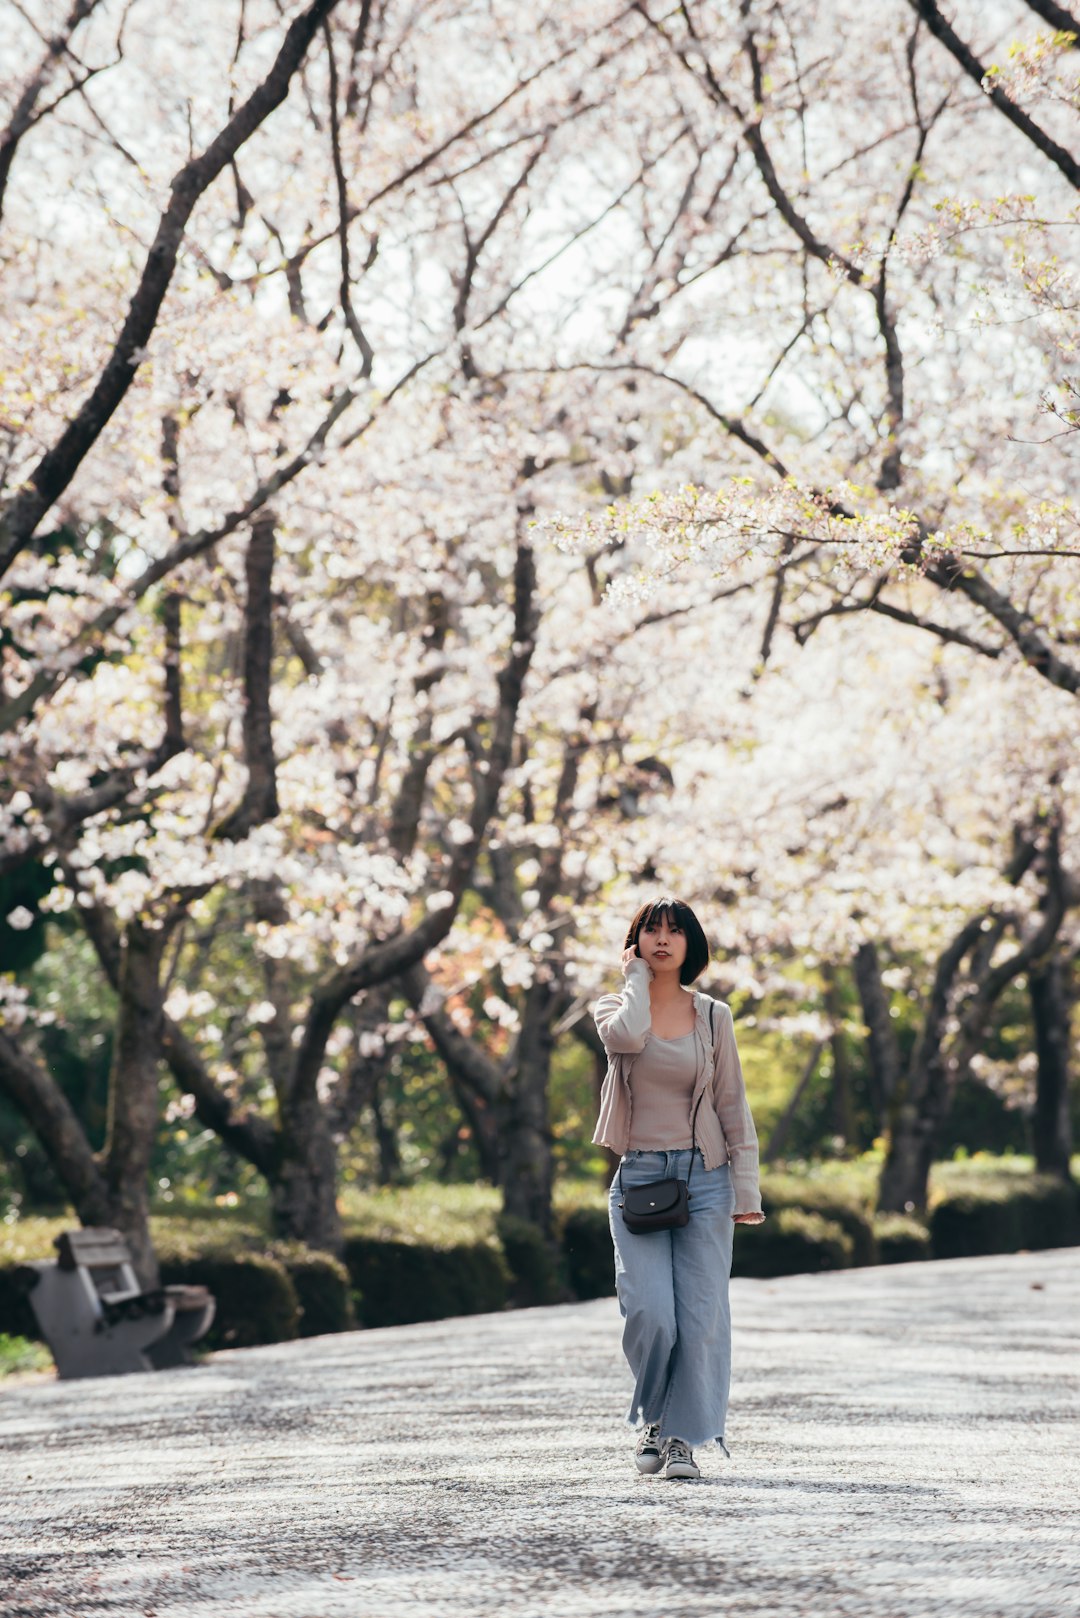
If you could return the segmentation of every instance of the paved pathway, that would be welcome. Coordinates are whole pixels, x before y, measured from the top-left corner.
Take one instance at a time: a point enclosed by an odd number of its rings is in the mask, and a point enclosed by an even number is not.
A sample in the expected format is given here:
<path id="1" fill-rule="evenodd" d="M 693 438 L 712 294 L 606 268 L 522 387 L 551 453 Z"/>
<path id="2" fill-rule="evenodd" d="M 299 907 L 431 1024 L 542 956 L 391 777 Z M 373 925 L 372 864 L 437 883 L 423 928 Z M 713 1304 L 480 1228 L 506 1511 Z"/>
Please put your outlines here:
<path id="1" fill-rule="evenodd" d="M 671 1618 L 718 1613 L 788 1618 L 1076 1618 L 1080 1602 L 1080 1249 L 734 1284 L 736 1371 L 729 1436 L 734 1459 L 704 1452 L 700 1484 L 637 1477 L 621 1415 L 628 1388 L 614 1300 L 456 1320 L 220 1354 L 201 1367 L 153 1375 L 18 1387 L 0 1394 L 0 1612 L 7 1618 L 368 1618 Z"/>

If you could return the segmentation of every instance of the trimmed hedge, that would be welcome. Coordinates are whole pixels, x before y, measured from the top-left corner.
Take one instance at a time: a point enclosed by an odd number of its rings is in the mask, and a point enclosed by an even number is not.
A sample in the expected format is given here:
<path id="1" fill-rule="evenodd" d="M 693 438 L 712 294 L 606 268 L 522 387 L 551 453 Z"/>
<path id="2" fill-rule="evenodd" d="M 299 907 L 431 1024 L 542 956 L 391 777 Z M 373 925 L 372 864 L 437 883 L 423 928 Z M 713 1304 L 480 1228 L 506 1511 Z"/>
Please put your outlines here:
<path id="1" fill-rule="evenodd" d="M 567 1290 L 559 1275 L 557 1259 L 538 1227 L 514 1216 L 500 1215 L 496 1221 L 496 1230 L 510 1275 L 510 1301 L 514 1307 L 530 1307 L 567 1301 Z"/>
<path id="2" fill-rule="evenodd" d="M 785 1207 L 768 1216 L 764 1224 L 757 1226 L 735 1226 L 733 1276 L 769 1279 L 790 1274 L 819 1272 L 847 1268 L 852 1265 L 853 1239 L 839 1223 L 798 1207 Z"/>
<path id="3" fill-rule="evenodd" d="M 855 1201 L 839 1192 L 805 1183 L 793 1176 L 763 1175 L 762 1192 L 763 1209 L 769 1217 L 765 1224 L 770 1223 L 772 1216 L 784 1209 L 796 1209 L 819 1215 L 827 1221 L 840 1226 L 851 1240 L 851 1264 L 858 1267 L 876 1264 L 879 1260 L 875 1231 L 870 1217 Z"/>
<path id="4" fill-rule="evenodd" d="M 356 1329 L 356 1303 L 348 1270 L 342 1262 L 326 1252 L 308 1248 L 298 1242 L 291 1243 L 277 1242 L 267 1250 L 267 1256 L 280 1262 L 293 1284 L 299 1304 L 299 1335 L 304 1338 Z"/>
<path id="5" fill-rule="evenodd" d="M 1029 1176 L 991 1180 L 984 1186 L 942 1196 L 930 1211 L 930 1237 L 935 1258 L 953 1258 L 1073 1245 L 1080 1241 L 1080 1193 L 1075 1185 L 1050 1176 Z"/>
<path id="6" fill-rule="evenodd" d="M 203 1283 L 217 1299 L 216 1320 L 202 1348 L 243 1347 L 351 1329 L 359 1321 L 368 1328 L 615 1294 L 614 1267 L 607 1208 L 585 1202 L 557 1215 L 558 1246 L 554 1253 L 538 1231 L 520 1221 L 502 1216 L 494 1222 L 499 1241 L 468 1241 L 442 1246 L 379 1236 L 353 1236 L 346 1241 L 345 1262 L 295 1243 L 268 1241 L 255 1225 L 180 1219 L 156 1220 L 155 1236 L 163 1283 Z M 1080 1244 L 1080 1190 L 1049 1176 L 1000 1172 L 934 1199 L 928 1225 L 908 1216 L 879 1213 L 870 1218 L 854 1199 L 791 1174 L 766 1174 L 763 1179 L 764 1225 L 735 1230 L 733 1275 L 760 1278 L 830 1270 L 868 1263 L 895 1263 Z M 32 1221 L 6 1235 L 0 1273 L 0 1333 L 33 1340 L 40 1338 L 29 1301 L 12 1279 L 17 1261 L 36 1255 L 69 1220 Z"/>
<path id="7" fill-rule="evenodd" d="M 561 1242 L 565 1266 L 570 1286 L 577 1299 L 582 1300 L 615 1295 L 614 1259 L 607 1210 L 580 1206 L 570 1212 L 562 1222 Z"/>
<path id="8" fill-rule="evenodd" d="M 346 1241 L 344 1258 L 350 1277 L 362 1300 L 362 1324 L 366 1327 L 388 1326 L 500 1310 L 508 1306 L 512 1281 L 506 1261 L 499 1249 L 485 1243 L 463 1244 L 441 1249 L 376 1238 L 352 1237 Z"/>
<path id="9" fill-rule="evenodd" d="M 15 1265 L 10 1264 L 0 1267 L 0 1334 L 38 1341 L 43 1340 L 27 1294 L 14 1281 Z"/>
<path id="10" fill-rule="evenodd" d="M 839 1222 L 800 1207 L 774 1207 L 762 1225 L 751 1227 L 736 1226 L 732 1275 L 759 1278 L 846 1268 L 854 1264 L 855 1239 Z M 577 1209 L 566 1218 L 563 1229 L 563 1248 L 569 1280 L 578 1299 L 615 1295 L 612 1245 L 606 1212 L 593 1209 Z M 848 1217 L 857 1211 L 845 1206 Z M 863 1250 L 868 1244 L 863 1236 Z"/>
<path id="11" fill-rule="evenodd" d="M 888 1213 L 876 1213 L 872 1222 L 878 1253 L 878 1263 L 888 1264 L 927 1260 L 932 1257 L 930 1233 L 925 1224 L 904 1214 Z"/>
<path id="12" fill-rule="evenodd" d="M 162 1284 L 200 1284 L 208 1287 L 216 1299 L 215 1317 L 209 1332 L 199 1343 L 199 1349 L 241 1348 L 295 1339 L 299 1335 L 300 1305 L 296 1288 L 282 1263 L 264 1253 L 246 1252 L 227 1253 L 213 1250 L 195 1255 L 159 1253 Z"/>

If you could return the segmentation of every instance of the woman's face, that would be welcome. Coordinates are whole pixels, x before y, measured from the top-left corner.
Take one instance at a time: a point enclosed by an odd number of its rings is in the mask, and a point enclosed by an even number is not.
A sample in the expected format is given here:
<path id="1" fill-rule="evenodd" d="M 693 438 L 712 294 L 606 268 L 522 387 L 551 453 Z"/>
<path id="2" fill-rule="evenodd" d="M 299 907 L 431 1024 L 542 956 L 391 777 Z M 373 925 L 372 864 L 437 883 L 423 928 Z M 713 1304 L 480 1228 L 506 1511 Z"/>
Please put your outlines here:
<path id="1" fill-rule="evenodd" d="M 652 918 L 640 931 L 638 938 L 638 949 L 641 956 L 655 973 L 668 972 L 678 973 L 686 960 L 688 939 L 673 917 L 663 914 Z"/>

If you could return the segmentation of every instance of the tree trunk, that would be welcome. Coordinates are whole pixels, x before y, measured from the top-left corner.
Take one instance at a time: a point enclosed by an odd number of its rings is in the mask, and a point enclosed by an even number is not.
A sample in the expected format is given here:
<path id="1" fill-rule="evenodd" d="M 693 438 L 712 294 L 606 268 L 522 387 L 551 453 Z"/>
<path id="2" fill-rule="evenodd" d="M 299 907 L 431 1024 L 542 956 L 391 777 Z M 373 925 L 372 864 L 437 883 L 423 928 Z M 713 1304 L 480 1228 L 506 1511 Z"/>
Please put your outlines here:
<path id="1" fill-rule="evenodd" d="M 924 1053 L 909 1075 L 908 1091 L 897 1112 L 879 1188 L 878 1206 L 881 1210 L 910 1213 L 925 1210 L 929 1175 L 934 1160 L 937 1141 L 951 1105 L 953 1089 L 940 1043 L 919 1040 Z"/>
<path id="2" fill-rule="evenodd" d="M 1034 1121 L 1034 1151 L 1037 1171 L 1071 1179 L 1071 1124 L 1069 1108 L 1069 1068 L 1071 1019 L 1070 964 L 1066 956 L 1056 949 L 1029 972 L 1029 990 L 1033 1015 L 1038 1065 Z"/>
<path id="3" fill-rule="evenodd" d="M 889 998 L 884 989 L 876 947 L 872 941 L 864 941 L 856 951 L 853 961 L 853 973 L 868 1034 L 870 1097 L 876 1129 L 879 1134 L 886 1129 L 890 1105 L 898 1087 L 900 1075 L 900 1053 L 889 1005 Z"/>
<path id="4" fill-rule="evenodd" d="M 922 1031 L 913 1053 L 907 1090 L 892 1129 L 889 1151 L 882 1175 L 878 1206 L 887 1211 L 908 1211 L 925 1208 L 929 1173 L 942 1127 L 948 1116 L 956 1084 L 983 1040 L 993 1007 L 1005 988 L 1024 971 L 1032 973 L 1054 954 L 1056 937 L 1065 915 L 1071 889 L 1060 859 L 1061 824 L 1060 810 L 1039 814 L 1046 835 L 1036 860 L 1045 883 L 1040 920 L 1020 941 L 1018 949 L 996 965 L 992 964 L 995 947 L 1014 918 L 993 908 L 972 916 L 939 958 Z M 1008 871 L 1014 881 L 1032 864 L 1034 840 L 1017 834 L 1017 848 Z M 970 957 L 966 977 L 957 988 L 964 958 Z"/>
<path id="5" fill-rule="evenodd" d="M 50 1166 L 69 1197 L 83 1225 L 109 1224 L 111 1217 L 108 1188 L 78 1116 L 52 1075 L 26 1052 L 0 1026 L 0 1092 L 8 1098 L 32 1127 L 46 1154 Z"/>
<path id="6" fill-rule="evenodd" d="M 835 969 L 832 963 L 826 963 L 824 970 L 824 1002 L 826 1011 L 832 1021 L 834 1030 L 830 1040 L 833 1068 L 832 1103 L 832 1129 L 834 1137 L 846 1147 L 851 1145 L 855 1133 L 851 1081 L 851 1063 L 846 1041 L 841 1025 L 843 1020 L 843 1003 Z"/>
<path id="7" fill-rule="evenodd" d="M 889 1148 L 880 1183 L 878 1206 L 884 1211 L 911 1212 L 925 1208 L 929 1174 L 940 1129 L 950 1110 L 956 1066 L 948 1066 L 943 1047 L 955 994 L 955 986 L 964 958 L 980 944 L 985 922 L 993 919 L 992 913 L 980 912 L 969 919 L 938 959 L 922 1026 L 910 1058 L 908 1071 L 891 1126 Z"/>
<path id="8" fill-rule="evenodd" d="M 375 1138 L 378 1151 L 378 1182 L 380 1186 L 391 1186 L 401 1183 L 402 1165 L 396 1130 L 389 1115 L 388 1103 L 384 1091 L 385 1068 L 374 1076 L 371 1100 Z"/>
<path id="9" fill-rule="evenodd" d="M 551 1058 L 554 1045 L 553 1016 L 557 992 L 551 982 L 534 982 L 527 993 L 518 1045 L 515 1070 L 505 1090 L 501 1108 L 503 1115 L 499 1130 L 501 1160 L 500 1179 L 503 1190 L 503 1212 L 538 1226 L 549 1241 L 552 1236 L 552 1145 L 548 1107 Z"/>
<path id="10" fill-rule="evenodd" d="M 126 1237 L 138 1279 L 144 1287 L 158 1286 L 160 1278 L 150 1235 L 150 1164 L 159 1117 L 158 1064 L 160 1053 L 160 964 L 166 936 L 164 929 L 151 929 L 136 921 L 128 925 L 123 940 L 119 982 L 120 1004 L 109 1091 L 107 1140 L 102 1165 L 108 1193 L 110 1220 Z"/>
<path id="11" fill-rule="evenodd" d="M 274 1231 L 281 1238 L 297 1240 L 340 1257 L 345 1244 L 336 1200 L 337 1172 L 337 1152 L 325 1109 L 317 1096 L 305 1091 L 297 1098 L 287 1099 L 280 1109 L 281 1118 L 277 1141 L 277 1158 L 271 1178 L 271 1206 Z"/>

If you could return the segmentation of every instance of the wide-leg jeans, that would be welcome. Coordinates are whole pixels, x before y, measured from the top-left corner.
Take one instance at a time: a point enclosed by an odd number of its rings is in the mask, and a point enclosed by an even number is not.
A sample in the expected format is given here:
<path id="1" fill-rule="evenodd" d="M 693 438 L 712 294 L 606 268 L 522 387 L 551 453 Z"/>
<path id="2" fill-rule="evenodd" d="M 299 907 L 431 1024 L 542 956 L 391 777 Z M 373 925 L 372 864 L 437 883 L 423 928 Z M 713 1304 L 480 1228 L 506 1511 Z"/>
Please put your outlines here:
<path id="1" fill-rule="evenodd" d="M 646 1234 L 631 1234 L 623 1222 L 618 1171 L 609 1192 L 609 1221 L 614 1247 L 617 1297 L 624 1324 L 622 1347 L 636 1382 L 625 1421 L 631 1426 L 660 1422 L 661 1437 L 680 1437 L 693 1446 L 715 1441 L 723 1445 L 730 1383 L 731 1345 L 729 1282 L 732 1255 L 734 1196 L 728 1164 L 706 1171 L 698 1148 L 690 1181 L 690 1218 L 687 1226 Z M 686 1178 L 692 1154 L 689 1149 L 627 1152 L 621 1161 L 623 1188 L 671 1177 Z"/>

